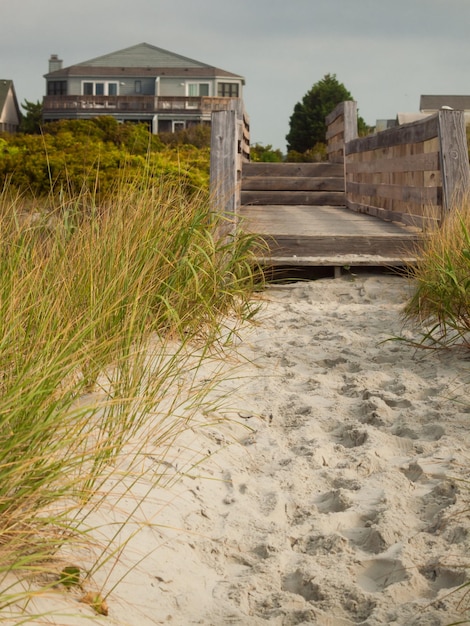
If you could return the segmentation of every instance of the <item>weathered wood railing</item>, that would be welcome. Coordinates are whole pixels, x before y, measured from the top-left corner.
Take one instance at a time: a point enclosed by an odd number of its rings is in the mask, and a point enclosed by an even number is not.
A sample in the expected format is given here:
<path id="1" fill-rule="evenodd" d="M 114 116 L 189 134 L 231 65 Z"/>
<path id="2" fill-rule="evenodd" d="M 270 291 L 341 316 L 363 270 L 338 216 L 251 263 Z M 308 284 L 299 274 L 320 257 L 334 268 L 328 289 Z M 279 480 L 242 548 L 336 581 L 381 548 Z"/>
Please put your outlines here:
<path id="1" fill-rule="evenodd" d="M 130 112 L 134 111 L 139 112 L 143 111 L 147 112 L 164 113 L 179 112 L 185 110 L 198 111 L 204 114 L 209 114 L 214 111 L 225 110 L 230 107 L 233 99 L 229 98 L 198 96 L 149 96 L 138 95 L 128 96 L 92 95 L 72 96 L 45 96 L 43 100 L 43 111 L 47 113 L 59 113 L 63 111 L 97 109 L 107 108 Z"/>
<path id="2" fill-rule="evenodd" d="M 336 163 L 344 163 L 344 150 L 345 144 L 357 138 L 358 134 L 357 127 L 357 104 L 353 101 L 346 101 L 339 104 L 326 119 L 327 129 L 326 137 L 327 141 L 327 149 L 328 161 Z"/>
<path id="3" fill-rule="evenodd" d="M 242 163 L 249 160 L 250 154 L 250 130 L 248 117 L 241 99 L 233 99 L 226 110 L 212 113 L 211 150 L 210 167 L 210 180 L 211 202 L 214 212 L 224 216 L 225 220 L 221 225 L 221 235 L 225 235 L 234 231 L 238 217 L 241 197 L 241 181 Z"/>
<path id="4" fill-rule="evenodd" d="M 343 103 L 327 118 L 328 130 L 329 153 L 334 161 L 344 157 L 346 196 L 347 207 L 355 211 L 366 213 L 390 221 L 397 221 L 424 229 L 441 222 L 446 212 L 461 201 L 462 194 L 468 193 L 470 186 L 470 176 L 464 117 L 463 111 L 442 110 L 420 121 L 395 127 L 367 137 L 349 139 L 357 130 L 357 119 L 348 105 L 349 114 L 344 114 L 344 106 L 348 103 Z M 342 124 L 343 128 L 339 136 L 336 131 Z"/>

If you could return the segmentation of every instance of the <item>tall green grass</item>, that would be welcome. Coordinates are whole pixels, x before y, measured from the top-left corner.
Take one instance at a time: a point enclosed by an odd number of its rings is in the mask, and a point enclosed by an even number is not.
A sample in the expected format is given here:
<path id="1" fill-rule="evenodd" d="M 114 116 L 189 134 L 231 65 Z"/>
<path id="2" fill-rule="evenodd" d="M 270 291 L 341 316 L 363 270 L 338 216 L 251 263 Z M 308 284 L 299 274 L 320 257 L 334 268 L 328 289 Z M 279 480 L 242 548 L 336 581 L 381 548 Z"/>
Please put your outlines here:
<path id="1" fill-rule="evenodd" d="M 411 270 L 416 286 L 415 293 L 405 308 L 405 320 L 419 325 L 422 332 L 422 347 L 445 348 L 456 345 L 470 348 L 470 197 L 457 208 L 446 216 L 441 226 L 424 237 L 420 250 L 417 265 Z"/>
<path id="2" fill-rule="evenodd" d="M 30 582 L 49 570 L 57 572 L 57 558 L 72 553 L 89 538 L 84 523 L 101 500 L 100 491 L 115 469 L 120 454 L 134 441 L 126 466 L 115 483 L 122 485 L 135 477 L 144 445 L 150 441 L 163 461 L 174 439 L 188 426 L 189 411 L 202 404 L 211 381 L 202 386 L 197 377 L 197 371 L 221 336 L 229 337 L 233 326 L 222 327 L 228 316 L 240 322 L 254 315 L 249 299 L 259 279 L 252 270 L 251 238 L 241 236 L 222 241 L 216 240 L 217 220 L 209 211 L 207 194 L 189 196 L 177 184 L 143 179 L 141 183 L 118 182 L 111 198 L 97 205 L 93 191 L 84 188 L 79 196 L 33 201 L 5 187 L 0 195 L 0 622 L 7 607 L 22 614 L 33 591 Z M 119 549 L 111 539 L 88 573 Z"/>
<path id="3" fill-rule="evenodd" d="M 429 349 L 448 349 L 458 347 L 466 350 L 470 348 L 470 195 L 445 216 L 441 226 L 430 232 L 422 240 L 416 266 L 409 268 L 414 281 L 415 292 L 405 307 L 404 315 L 405 321 L 414 325 L 419 333 L 419 339 L 410 341 L 416 346 Z M 458 588 L 456 592 L 464 592 L 458 603 L 459 610 L 468 615 L 469 608 L 467 591 L 470 583 L 466 582 Z M 470 619 L 465 618 L 461 621 L 454 622 L 448 626 L 470 623 Z"/>

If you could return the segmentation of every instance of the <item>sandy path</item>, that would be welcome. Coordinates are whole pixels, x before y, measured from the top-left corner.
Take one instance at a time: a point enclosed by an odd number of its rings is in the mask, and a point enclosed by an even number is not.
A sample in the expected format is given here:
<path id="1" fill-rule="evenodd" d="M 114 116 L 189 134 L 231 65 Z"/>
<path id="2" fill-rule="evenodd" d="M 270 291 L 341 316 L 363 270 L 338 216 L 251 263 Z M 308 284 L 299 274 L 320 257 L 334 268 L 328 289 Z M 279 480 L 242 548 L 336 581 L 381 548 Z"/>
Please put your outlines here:
<path id="1" fill-rule="evenodd" d="M 193 430 L 189 447 L 210 453 L 210 457 L 172 490 L 172 500 L 154 520 L 171 528 L 144 528 L 121 558 L 124 569 L 145 554 L 149 554 L 114 590 L 108 599 L 110 614 L 103 623 L 139 626 L 157 624 L 222 626 L 226 624 L 290 626 L 296 624 L 327 626 L 367 625 L 442 626 L 464 616 L 457 606 L 460 595 L 448 593 L 467 579 L 470 549 L 469 483 L 468 440 L 470 362 L 461 355 L 417 351 L 405 343 L 383 341 L 402 332 L 400 310 L 408 295 L 408 282 L 396 276 L 366 275 L 352 279 L 326 280 L 268 288 L 258 324 L 243 331 L 235 349 L 250 360 L 220 390 L 234 393 L 224 413 L 234 421 Z M 139 514 L 149 520 L 160 496 L 155 493 Z M 122 574 L 117 566 L 107 581 Z"/>

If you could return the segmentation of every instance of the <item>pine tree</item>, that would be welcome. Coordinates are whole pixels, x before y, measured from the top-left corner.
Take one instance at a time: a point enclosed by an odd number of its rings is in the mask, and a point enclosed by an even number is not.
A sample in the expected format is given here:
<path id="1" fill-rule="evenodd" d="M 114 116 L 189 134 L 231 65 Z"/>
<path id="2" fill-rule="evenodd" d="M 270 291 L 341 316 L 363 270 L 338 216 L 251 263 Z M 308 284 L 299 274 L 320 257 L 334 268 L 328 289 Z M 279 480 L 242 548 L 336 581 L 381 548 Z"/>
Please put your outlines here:
<path id="1" fill-rule="evenodd" d="M 326 139 L 326 129 L 325 118 L 341 102 L 354 99 L 351 94 L 342 83 L 338 81 L 335 74 L 327 74 L 306 93 L 301 102 L 295 105 L 293 114 L 290 118 L 290 130 L 286 137 L 288 150 L 303 153 L 309 150 L 318 143 L 324 143 Z M 358 122 L 359 130 L 366 129 L 366 125 L 363 119 L 359 117 Z"/>
<path id="2" fill-rule="evenodd" d="M 28 134 L 38 134 L 41 132 L 42 118 L 42 112 L 43 108 L 42 103 L 38 101 L 36 103 L 26 100 L 20 106 L 27 112 L 22 117 L 20 127 L 21 132 Z"/>

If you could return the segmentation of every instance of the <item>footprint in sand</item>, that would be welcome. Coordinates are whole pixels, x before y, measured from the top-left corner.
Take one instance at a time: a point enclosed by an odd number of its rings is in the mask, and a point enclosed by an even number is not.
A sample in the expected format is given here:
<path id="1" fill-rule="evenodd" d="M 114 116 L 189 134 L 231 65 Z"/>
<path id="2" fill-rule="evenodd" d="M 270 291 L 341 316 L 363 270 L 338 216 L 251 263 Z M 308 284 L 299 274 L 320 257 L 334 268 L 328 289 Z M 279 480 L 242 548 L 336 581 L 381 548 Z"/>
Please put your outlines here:
<path id="1" fill-rule="evenodd" d="M 449 507 L 456 503 L 457 495 L 459 492 L 457 485 L 451 480 L 445 480 L 441 482 L 422 498 L 422 507 L 420 514 L 421 520 L 430 524 L 426 532 L 434 533 L 439 529 L 442 519 L 444 511 Z"/>
<path id="2" fill-rule="evenodd" d="M 363 562 L 357 569 L 357 582 L 364 591 L 372 593 L 379 592 L 394 584 L 408 580 L 410 575 L 408 570 L 399 560 L 382 558 L 372 560 Z"/>
<path id="3" fill-rule="evenodd" d="M 321 495 L 316 502 L 316 506 L 319 512 L 324 514 L 342 512 L 350 508 L 352 504 L 347 494 L 341 488 Z"/>
<path id="4" fill-rule="evenodd" d="M 442 589 L 450 589 L 455 587 L 459 587 L 467 582 L 467 576 L 464 568 L 454 569 L 440 565 L 435 563 L 431 563 L 418 570 L 427 580 L 430 588 L 432 589 L 433 595 Z"/>
<path id="5" fill-rule="evenodd" d="M 322 601 L 325 597 L 319 585 L 315 583 L 307 573 L 299 569 L 284 576 L 282 580 L 282 590 L 285 591 L 302 596 L 307 602 L 317 602 Z"/>
<path id="6" fill-rule="evenodd" d="M 350 541 L 353 545 L 367 553 L 375 554 L 379 554 L 385 551 L 389 546 L 382 533 L 377 528 L 364 526 L 350 529 L 342 532 Z"/>
<path id="7" fill-rule="evenodd" d="M 353 426 L 348 426 L 338 431 L 335 436 L 341 445 L 346 448 L 353 448 L 361 446 L 368 440 L 368 435 L 367 431 L 359 429 Z"/>
<path id="8" fill-rule="evenodd" d="M 317 534 L 305 535 L 301 537 L 291 539 L 291 546 L 294 551 L 311 556 L 327 555 L 336 554 L 341 554 L 345 552 L 352 552 L 346 538 L 338 534 L 334 533 L 329 535 Z"/>

